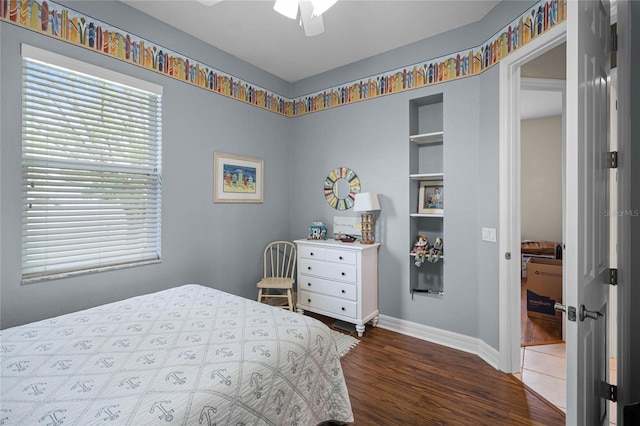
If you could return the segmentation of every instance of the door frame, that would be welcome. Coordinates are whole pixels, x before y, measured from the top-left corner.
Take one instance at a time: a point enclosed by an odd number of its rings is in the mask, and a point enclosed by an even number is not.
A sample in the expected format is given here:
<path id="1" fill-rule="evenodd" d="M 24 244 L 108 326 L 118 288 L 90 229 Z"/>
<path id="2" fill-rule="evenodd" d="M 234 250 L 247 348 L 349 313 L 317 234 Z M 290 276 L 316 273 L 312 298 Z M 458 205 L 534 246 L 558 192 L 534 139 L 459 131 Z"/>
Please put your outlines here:
<path id="1" fill-rule="evenodd" d="M 521 84 L 520 67 L 525 63 L 566 41 L 566 21 L 530 42 L 502 60 L 499 66 L 500 91 L 499 96 L 499 176 L 500 180 L 499 197 L 499 250 L 500 256 L 499 279 L 499 364 L 502 371 L 509 373 L 521 372 L 521 355 L 520 346 L 521 334 L 520 307 L 521 303 L 520 286 L 515 287 L 514 282 L 520 282 L 521 270 L 521 253 L 520 249 L 521 229 L 521 201 L 520 197 L 521 187 L 520 107 L 520 90 Z M 565 220 L 563 213 L 563 230 Z"/>
<path id="2" fill-rule="evenodd" d="M 616 381 L 618 388 L 617 419 L 620 425 L 623 418 L 624 406 L 635 401 L 640 393 L 640 387 L 631 376 L 632 355 L 637 352 L 638 344 L 632 343 L 632 331 L 631 314 L 638 301 L 638 292 L 631 292 L 632 279 L 637 277 L 632 276 L 631 243 L 631 218 L 637 211 L 631 210 L 631 166 L 630 162 L 631 152 L 631 48 L 631 13 L 629 0 L 617 0 L 616 5 L 617 25 L 619 44 L 617 55 L 617 149 L 622 160 L 618 166 L 617 211 L 618 215 L 617 226 L 617 265 L 618 269 L 617 304 L 617 374 Z"/>

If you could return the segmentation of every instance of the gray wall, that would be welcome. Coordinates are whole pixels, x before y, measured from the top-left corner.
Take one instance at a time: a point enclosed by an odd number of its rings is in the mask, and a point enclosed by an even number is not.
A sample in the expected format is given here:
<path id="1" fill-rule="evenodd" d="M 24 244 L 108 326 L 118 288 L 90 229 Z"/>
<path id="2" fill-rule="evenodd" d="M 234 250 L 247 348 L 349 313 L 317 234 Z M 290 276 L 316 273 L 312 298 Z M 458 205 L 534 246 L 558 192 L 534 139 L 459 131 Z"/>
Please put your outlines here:
<path id="1" fill-rule="evenodd" d="M 379 290 L 380 310 L 383 314 L 471 336 L 478 337 L 478 283 L 476 231 L 477 215 L 476 210 L 479 138 L 478 77 L 455 82 L 372 100 L 298 118 L 293 122 L 293 173 L 296 177 L 293 190 L 298 199 L 292 206 L 292 235 L 305 237 L 310 221 L 315 218 L 331 222 L 336 212 L 323 200 L 322 183 L 331 169 L 342 166 L 352 168 L 360 178 L 363 190 L 379 193 L 381 210 L 377 215 L 376 240 L 380 241 Z M 409 123 L 408 118 L 409 100 L 439 92 L 444 93 L 444 165 L 447 205 L 444 221 L 446 259 L 444 264 L 445 296 L 437 297 L 416 294 L 413 300 L 409 291 L 409 271 L 411 263 L 408 254 L 415 236 L 409 235 Z M 341 215 L 356 215 L 352 210 Z"/>
<path id="2" fill-rule="evenodd" d="M 260 251 L 268 240 L 306 238 L 310 221 L 318 218 L 330 224 L 334 215 L 356 215 L 351 211 L 340 213 L 326 204 L 322 189 L 325 176 L 332 169 L 343 165 L 354 169 L 361 178 L 362 190 L 380 193 L 381 211 L 377 214 L 376 237 L 382 244 L 380 251 L 380 313 L 480 339 L 498 349 L 498 244 L 481 242 L 481 226 L 498 228 L 498 72 L 496 66 L 479 76 L 370 100 L 290 119 L 197 89 L 124 63 L 3 23 L 1 28 L 2 146 L 1 198 L 2 266 L 2 328 L 186 282 L 199 282 L 248 297 L 255 296 L 255 282 L 260 273 Z M 22 41 L 164 85 L 163 264 L 20 286 L 20 111 L 20 65 L 19 45 Z M 505 2 L 480 22 L 290 85 L 117 2 L 68 2 L 71 7 L 237 76 L 287 96 L 296 96 L 457 51 L 469 49 L 486 40 L 533 2 Z M 409 295 L 409 252 L 414 236 L 409 235 L 409 100 L 437 93 L 444 93 L 443 117 L 445 137 L 444 169 L 448 200 L 445 222 L 445 296 Z M 212 155 L 215 150 L 265 158 L 265 203 L 260 205 L 221 205 L 212 203 Z"/>
<path id="3" fill-rule="evenodd" d="M 497 349 L 499 344 L 498 245 L 481 241 L 481 226 L 499 228 L 498 208 L 498 72 L 495 66 L 481 75 L 315 113 L 295 119 L 292 126 L 295 201 L 292 206 L 292 237 L 305 237 L 312 218 L 331 222 L 336 212 L 329 207 L 322 194 L 322 184 L 329 171 L 342 165 L 354 169 L 361 179 L 362 190 L 378 192 L 382 211 L 377 213 L 376 240 L 381 242 L 379 274 L 379 301 L 382 314 L 477 338 Z M 408 254 L 415 236 L 409 234 L 409 100 L 443 92 L 444 102 L 444 167 L 447 202 L 444 224 L 445 232 L 444 297 L 416 294 L 412 299 L 409 289 L 409 272 L 411 265 Z M 526 8 L 524 2 L 507 2 L 479 22 L 294 84 L 294 93 L 300 95 L 397 67 L 458 50 L 468 49 L 489 37 Z M 345 215 L 357 215 L 349 210 Z"/>
<path id="4" fill-rule="evenodd" d="M 481 227 L 499 229 L 499 126 L 499 76 L 498 67 L 494 67 L 480 76 L 480 98 L 476 107 L 479 111 L 479 123 L 478 138 L 479 142 L 475 189 L 478 193 L 477 204 L 466 206 L 471 211 L 476 210 L 476 223 L 470 238 L 473 242 L 477 253 L 478 281 L 478 292 L 477 301 L 479 312 L 478 325 L 480 339 L 494 348 L 498 350 L 499 342 L 499 316 L 500 312 L 499 295 L 499 259 L 498 243 L 481 241 Z M 461 262 L 457 267 L 466 268 L 471 266 Z"/>
<path id="5" fill-rule="evenodd" d="M 0 196 L 1 200 L 1 284 L 0 326 L 4 328 L 190 282 L 200 283 L 251 298 L 256 296 L 255 284 L 261 275 L 261 252 L 268 241 L 289 238 L 290 205 L 293 201 L 291 186 L 289 120 L 274 113 L 214 94 L 140 68 L 3 22 L 0 31 L 1 138 Z M 20 43 L 25 43 L 163 85 L 163 164 L 162 263 L 25 285 L 20 285 L 21 171 L 21 64 Z M 264 72 L 199 42 L 119 2 L 71 2 L 70 7 L 140 35 L 265 87 L 284 87 L 283 82 Z M 263 204 L 229 205 L 213 203 L 213 151 L 240 154 L 264 159 L 265 189 Z"/>

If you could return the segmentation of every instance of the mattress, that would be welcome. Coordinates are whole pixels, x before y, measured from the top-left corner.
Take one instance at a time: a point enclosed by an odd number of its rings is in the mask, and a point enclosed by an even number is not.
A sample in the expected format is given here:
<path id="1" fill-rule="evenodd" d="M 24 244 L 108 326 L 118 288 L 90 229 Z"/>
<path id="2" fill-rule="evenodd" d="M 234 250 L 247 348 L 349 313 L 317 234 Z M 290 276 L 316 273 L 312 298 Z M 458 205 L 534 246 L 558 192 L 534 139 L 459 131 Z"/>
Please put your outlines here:
<path id="1" fill-rule="evenodd" d="M 337 350 L 329 328 L 315 319 L 195 284 L 191 284 L 0 331 L 0 424 L 5 425 L 239 425 L 316 425 L 325 421 L 352 422 L 353 416 Z"/>

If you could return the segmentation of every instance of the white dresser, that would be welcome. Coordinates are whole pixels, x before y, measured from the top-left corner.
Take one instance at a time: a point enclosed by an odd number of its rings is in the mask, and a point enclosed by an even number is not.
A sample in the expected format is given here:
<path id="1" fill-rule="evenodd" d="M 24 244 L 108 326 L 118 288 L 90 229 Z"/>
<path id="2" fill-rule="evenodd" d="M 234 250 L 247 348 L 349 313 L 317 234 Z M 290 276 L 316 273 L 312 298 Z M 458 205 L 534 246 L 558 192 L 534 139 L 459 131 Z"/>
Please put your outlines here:
<path id="1" fill-rule="evenodd" d="M 298 291 L 297 304 L 297 311 L 302 314 L 306 310 L 354 324 L 359 335 L 361 337 L 369 320 L 375 328 L 378 320 L 378 253 L 379 243 L 370 244 L 348 243 L 332 240 L 296 240 L 298 269 L 297 278 Z"/>

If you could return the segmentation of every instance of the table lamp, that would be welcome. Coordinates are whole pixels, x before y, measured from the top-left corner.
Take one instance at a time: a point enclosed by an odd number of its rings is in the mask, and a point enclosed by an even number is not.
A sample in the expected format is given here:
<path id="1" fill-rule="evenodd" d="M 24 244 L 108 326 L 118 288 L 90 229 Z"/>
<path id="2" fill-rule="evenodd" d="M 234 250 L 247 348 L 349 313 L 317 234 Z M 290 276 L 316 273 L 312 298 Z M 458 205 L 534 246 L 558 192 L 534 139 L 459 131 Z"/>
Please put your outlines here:
<path id="1" fill-rule="evenodd" d="M 362 235 L 361 240 L 362 244 L 374 244 L 374 220 L 372 211 L 379 211 L 380 207 L 377 195 L 376 193 L 366 192 L 355 194 L 354 211 L 357 212 L 363 212 L 361 216 L 361 231 Z"/>

